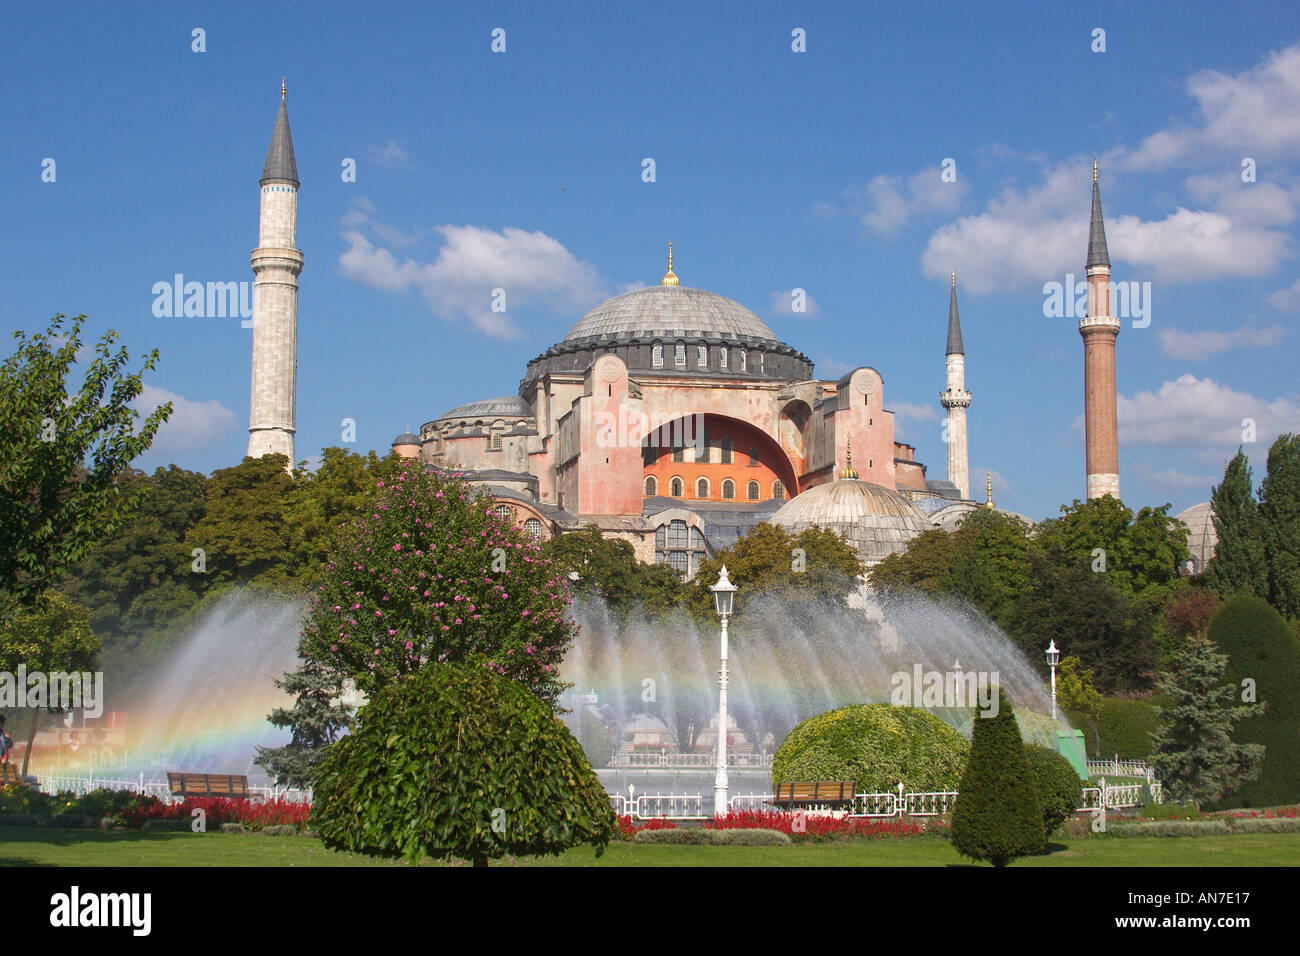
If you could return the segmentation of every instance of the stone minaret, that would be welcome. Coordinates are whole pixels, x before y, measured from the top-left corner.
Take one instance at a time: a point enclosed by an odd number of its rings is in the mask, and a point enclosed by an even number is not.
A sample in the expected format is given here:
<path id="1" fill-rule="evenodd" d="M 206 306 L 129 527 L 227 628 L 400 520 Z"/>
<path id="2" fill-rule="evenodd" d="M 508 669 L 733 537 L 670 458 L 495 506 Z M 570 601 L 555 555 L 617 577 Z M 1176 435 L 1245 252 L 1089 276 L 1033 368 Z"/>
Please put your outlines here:
<path id="1" fill-rule="evenodd" d="M 964 387 L 964 353 L 955 288 L 955 272 L 952 273 L 946 355 L 946 390 L 940 394 L 940 402 L 947 414 L 947 479 L 958 487 L 962 499 L 970 499 L 966 411 L 971 402 L 971 395 Z"/>
<path id="2" fill-rule="evenodd" d="M 286 454 L 290 470 L 295 465 L 294 448 L 296 386 L 296 341 L 298 278 L 304 263 L 303 254 L 296 247 L 296 215 L 299 184 L 285 102 L 285 87 L 282 82 L 282 97 L 261 180 L 259 242 L 250 259 L 255 274 L 250 419 L 248 456 L 256 458 L 271 453 Z"/>
<path id="3" fill-rule="evenodd" d="M 1085 351 L 1086 478 L 1088 499 L 1110 495 L 1119 498 L 1118 448 L 1116 398 L 1115 344 L 1121 322 L 1110 314 L 1110 268 L 1097 179 L 1097 165 L 1095 161 L 1090 230 L 1086 267 L 1088 284 L 1087 315 L 1079 321 L 1079 331 L 1083 339 Z"/>

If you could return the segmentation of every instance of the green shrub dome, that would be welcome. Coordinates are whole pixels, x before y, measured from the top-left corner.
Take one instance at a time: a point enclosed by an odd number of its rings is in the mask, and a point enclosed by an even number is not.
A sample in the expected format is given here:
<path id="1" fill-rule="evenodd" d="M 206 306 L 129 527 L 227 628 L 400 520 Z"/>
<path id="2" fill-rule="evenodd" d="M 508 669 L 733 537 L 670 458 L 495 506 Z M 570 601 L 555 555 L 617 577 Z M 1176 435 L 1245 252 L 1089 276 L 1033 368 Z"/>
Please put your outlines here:
<path id="1" fill-rule="evenodd" d="M 859 792 L 893 792 L 901 781 L 910 792 L 955 791 L 969 752 L 969 744 L 957 730 L 924 709 L 880 704 L 846 706 L 803 721 L 794 728 L 775 753 L 772 768 L 773 783 L 813 781 L 854 780 Z"/>

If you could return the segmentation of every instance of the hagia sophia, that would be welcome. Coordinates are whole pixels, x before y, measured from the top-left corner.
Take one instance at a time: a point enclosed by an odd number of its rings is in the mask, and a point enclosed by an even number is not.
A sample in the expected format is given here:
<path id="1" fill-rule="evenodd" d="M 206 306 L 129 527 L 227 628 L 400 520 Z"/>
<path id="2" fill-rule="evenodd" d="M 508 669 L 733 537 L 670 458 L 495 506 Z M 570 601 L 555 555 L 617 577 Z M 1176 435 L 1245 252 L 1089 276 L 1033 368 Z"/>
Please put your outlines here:
<path id="1" fill-rule="evenodd" d="M 881 371 L 863 364 L 835 380 L 816 378 L 813 362 L 745 306 L 722 295 L 680 284 L 669 245 L 667 270 L 659 284 L 616 295 L 583 315 L 561 340 L 529 362 L 514 394 L 460 404 L 394 439 L 393 451 L 437 469 L 456 469 L 487 489 L 499 511 L 541 540 L 596 524 L 604 535 L 628 540 L 641 561 L 668 564 L 689 580 L 701 563 L 765 520 L 795 533 L 812 526 L 834 529 L 854 545 L 865 563 L 872 566 L 927 529 L 954 530 L 966 513 L 994 505 L 989 483 L 982 502 L 970 497 L 966 415 L 972 396 L 965 386 L 965 351 L 953 274 L 944 355 L 945 475 L 931 478 L 912 445 L 898 441 Z M 259 247 L 251 255 L 256 282 L 249 452 L 254 457 L 277 451 L 293 462 L 296 367 L 297 282 L 304 258 L 295 247 L 298 178 L 283 94 L 262 177 Z M 1088 311 L 1079 323 L 1085 354 L 1086 486 L 1088 497 L 1119 494 L 1115 353 L 1120 320 L 1110 314 L 1109 263 L 1095 166 L 1087 258 Z M 1197 572 L 1212 553 L 1213 525 L 1194 508 L 1193 552 Z"/>

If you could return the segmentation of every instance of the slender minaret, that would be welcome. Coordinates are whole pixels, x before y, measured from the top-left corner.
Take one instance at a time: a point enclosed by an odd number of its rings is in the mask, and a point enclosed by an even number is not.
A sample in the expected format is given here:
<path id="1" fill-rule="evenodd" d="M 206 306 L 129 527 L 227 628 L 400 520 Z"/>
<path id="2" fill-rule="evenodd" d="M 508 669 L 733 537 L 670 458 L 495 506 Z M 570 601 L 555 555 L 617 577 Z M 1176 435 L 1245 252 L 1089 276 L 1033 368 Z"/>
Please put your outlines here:
<path id="1" fill-rule="evenodd" d="M 1094 161 L 1094 172 L 1090 229 L 1086 266 L 1088 286 L 1087 315 L 1079 321 L 1079 331 L 1083 339 L 1085 351 L 1086 478 L 1088 499 L 1111 495 L 1119 499 L 1118 450 L 1116 396 L 1115 344 L 1120 328 L 1120 321 L 1110 314 L 1110 268 L 1099 193 L 1097 163 Z"/>
<path id="2" fill-rule="evenodd" d="M 304 263 L 303 254 L 296 247 L 296 213 L 299 184 L 285 102 L 286 89 L 282 80 L 281 101 L 261 180 L 259 244 L 250 257 L 255 275 L 250 419 L 248 456 L 256 458 L 272 453 L 286 454 L 290 470 L 295 465 L 294 448 L 296 386 L 296 339 L 298 278 Z"/>
<path id="3" fill-rule="evenodd" d="M 966 411 L 971 402 L 971 395 L 964 387 L 964 353 L 955 287 L 955 270 L 952 274 L 946 353 L 946 390 L 940 394 L 940 402 L 946 411 L 947 479 L 957 486 L 962 499 L 970 499 Z"/>

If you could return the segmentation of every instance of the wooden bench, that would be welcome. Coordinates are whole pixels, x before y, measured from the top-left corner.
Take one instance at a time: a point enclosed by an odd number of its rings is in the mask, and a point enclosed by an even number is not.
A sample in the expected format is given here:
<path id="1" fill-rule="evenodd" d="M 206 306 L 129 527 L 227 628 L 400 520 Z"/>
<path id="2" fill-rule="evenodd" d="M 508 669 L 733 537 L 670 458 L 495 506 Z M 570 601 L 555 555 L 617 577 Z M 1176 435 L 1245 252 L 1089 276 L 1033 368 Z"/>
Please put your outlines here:
<path id="1" fill-rule="evenodd" d="M 773 805 L 785 807 L 837 807 L 852 804 L 856 788 L 855 781 L 821 781 L 819 782 L 795 782 L 776 784 Z"/>
<path id="2" fill-rule="evenodd" d="M 21 770 L 20 766 L 9 763 L 4 763 L 0 765 L 0 787 L 9 786 L 24 786 L 28 785 L 21 775 Z"/>
<path id="3" fill-rule="evenodd" d="M 220 797 L 240 799 L 247 799 L 251 796 L 246 775 L 203 773 L 185 773 L 167 772 L 169 791 L 172 796 L 181 798 L 196 797 Z"/>

